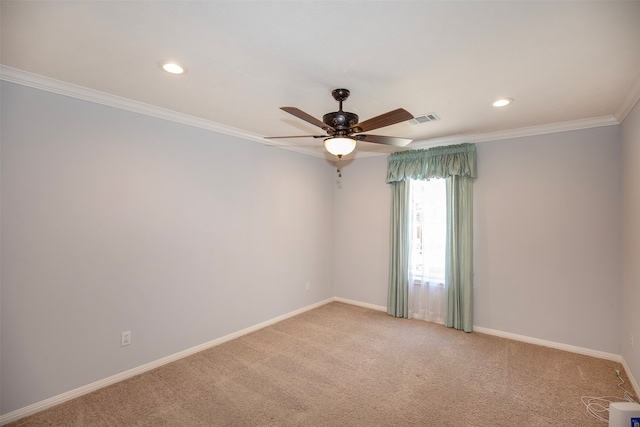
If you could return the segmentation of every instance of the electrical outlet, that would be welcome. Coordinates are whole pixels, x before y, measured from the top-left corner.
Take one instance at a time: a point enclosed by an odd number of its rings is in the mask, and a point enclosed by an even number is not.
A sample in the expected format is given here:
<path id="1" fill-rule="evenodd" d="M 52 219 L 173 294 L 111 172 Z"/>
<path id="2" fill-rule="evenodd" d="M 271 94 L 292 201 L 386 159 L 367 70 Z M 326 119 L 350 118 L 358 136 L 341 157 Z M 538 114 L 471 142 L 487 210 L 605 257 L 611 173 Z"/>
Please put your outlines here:
<path id="1" fill-rule="evenodd" d="M 305 286 L 306 291 L 309 292 L 311 284 L 308 281 Z"/>
<path id="2" fill-rule="evenodd" d="M 121 337 L 121 346 L 126 346 L 131 344 L 131 332 L 129 331 L 125 331 L 127 332 L 122 332 Z"/>

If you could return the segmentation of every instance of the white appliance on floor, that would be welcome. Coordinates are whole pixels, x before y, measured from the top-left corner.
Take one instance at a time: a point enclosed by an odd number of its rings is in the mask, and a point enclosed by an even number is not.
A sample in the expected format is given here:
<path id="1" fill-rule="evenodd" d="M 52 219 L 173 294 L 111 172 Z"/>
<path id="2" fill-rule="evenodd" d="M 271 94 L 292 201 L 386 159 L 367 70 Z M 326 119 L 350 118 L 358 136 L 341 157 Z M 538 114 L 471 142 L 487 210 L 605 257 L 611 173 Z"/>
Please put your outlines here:
<path id="1" fill-rule="evenodd" d="M 640 404 L 632 402 L 616 402 L 614 403 L 610 403 L 609 408 L 609 427 L 640 427 Z"/>

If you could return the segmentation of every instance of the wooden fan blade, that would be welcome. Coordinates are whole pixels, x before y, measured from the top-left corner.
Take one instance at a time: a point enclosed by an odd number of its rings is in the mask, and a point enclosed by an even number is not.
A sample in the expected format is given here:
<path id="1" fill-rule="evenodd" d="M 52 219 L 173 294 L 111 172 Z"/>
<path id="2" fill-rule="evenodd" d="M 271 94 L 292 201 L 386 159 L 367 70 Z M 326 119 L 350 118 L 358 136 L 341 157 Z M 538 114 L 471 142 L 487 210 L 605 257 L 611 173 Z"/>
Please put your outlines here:
<path id="1" fill-rule="evenodd" d="M 332 127 L 310 115 L 299 109 L 295 107 L 279 107 L 284 111 L 289 113 L 311 124 L 321 128 L 325 130 L 332 129 Z"/>
<path id="2" fill-rule="evenodd" d="M 315 138 L 327 138 L 330 136 L 326 135 L 298 135 L 296 136 L 284 136 L 268 137 L 264 137 L 264 139 L 276 139 L 295 138 L 308 138 L 306 137 Z"/>
<path id="3" fill-rule="evenodd" d="M 401 108 L 394 110 L 372 118 L 353 126 L 351 129 L 358 128 L 357 132 L 364 132 L 402 122 L 413 118 L 412 114 Z"/>
<path id="4" fill-rule="evenodd" d="M 404 147 L 413 141 L 410 139 L 377 135 L 355 135 L 356 140 L 365 142 L 376 143 L 400 147 Z"/>

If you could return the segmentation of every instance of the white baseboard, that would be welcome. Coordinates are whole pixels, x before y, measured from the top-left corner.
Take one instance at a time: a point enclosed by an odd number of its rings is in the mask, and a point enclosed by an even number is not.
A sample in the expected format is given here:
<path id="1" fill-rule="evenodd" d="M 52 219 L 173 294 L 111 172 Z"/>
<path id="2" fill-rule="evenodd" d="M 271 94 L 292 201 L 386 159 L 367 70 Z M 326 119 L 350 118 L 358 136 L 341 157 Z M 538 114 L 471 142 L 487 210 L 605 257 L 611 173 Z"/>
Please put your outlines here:
<path id="1" fill-rule="evenodd" d="M 473 326 L 473 330 L 477 332 L 529 343 L 543 346 L 598 358 L 618 362 L 622 362 L 622 356 L 615 354 L 600 351 L 561 343 L 515 334 L 491 329 L 477 326 Z"/>
<path id="2" fill-rule="evenodd" d="M 1 426 L 81 396 L 156 368 L 239 337 L 253 332 L 289 318 L 321 306 L 334 301 L 334 298 L 329 298 L 283 315 L 279 316 L 244 329 L 202 344 L 117 374 L 58 395 L 50 398 L 0 416 L 0 426 Z"/>
<path id="3" fill-rule="evenodd" d="M 621 362 L 634 391 L 635 397 L 634 399 L 638 402 L 640 402 L 640 387 L 638 383 L 631 373 L 630 367 L 628 365 L 626 361 L 623 357 Z"/>
<path id="4" fill-rule="evenodd" d="M 334 297 L 333 300 L 337 302 L 340 302 L 348 304 L 362 307 L 385 312 L 387 311 L 387 307 L 362 302 L 348 299 L 339 297 Z"/>

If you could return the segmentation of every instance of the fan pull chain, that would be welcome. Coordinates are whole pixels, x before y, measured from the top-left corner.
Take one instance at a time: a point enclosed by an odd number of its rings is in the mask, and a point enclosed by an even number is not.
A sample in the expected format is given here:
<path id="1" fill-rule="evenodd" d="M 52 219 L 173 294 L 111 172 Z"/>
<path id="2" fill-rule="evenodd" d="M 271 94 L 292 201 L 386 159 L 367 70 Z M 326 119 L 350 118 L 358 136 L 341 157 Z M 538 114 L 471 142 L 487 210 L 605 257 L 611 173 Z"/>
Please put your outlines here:
<path id="1" fill-rule="evenodd" d="M 342 177 L 341 170 L 341 163 L 342 155 L 337 155 L 338 159 L 338 161 L 337 172 L 339 177 Z"/>

